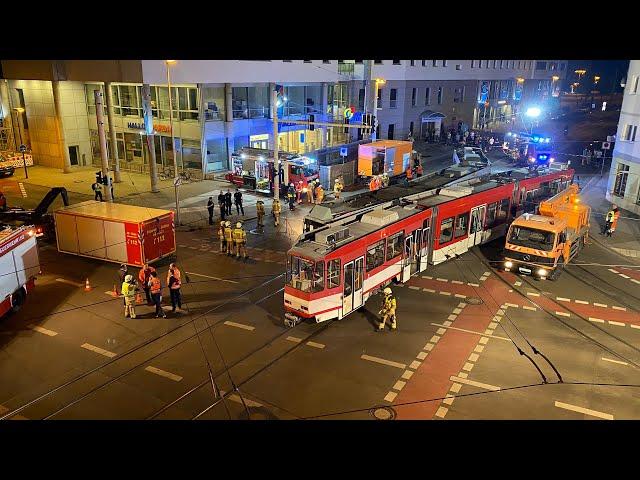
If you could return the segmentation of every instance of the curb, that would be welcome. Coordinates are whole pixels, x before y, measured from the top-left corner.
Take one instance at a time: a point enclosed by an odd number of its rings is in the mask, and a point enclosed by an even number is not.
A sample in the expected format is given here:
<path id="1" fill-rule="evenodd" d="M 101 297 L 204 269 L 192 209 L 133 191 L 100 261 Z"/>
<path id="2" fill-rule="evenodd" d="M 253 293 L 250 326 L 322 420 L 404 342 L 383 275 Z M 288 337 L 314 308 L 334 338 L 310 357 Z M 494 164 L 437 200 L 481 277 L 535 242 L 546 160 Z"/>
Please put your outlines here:
<path id="1" fill-rule="evenodd" d="M 622 254 L 614 250 L 613 251 L 611 247 L 592 235 L 589 235 L 589 238 L 595 243 L 599 245 L 603 248 L 607 250 L 611 253 L 616 255 L 630 262 L 640 266 L 640 261 L 639 261 L 634 257 L 629 257 Z"/>

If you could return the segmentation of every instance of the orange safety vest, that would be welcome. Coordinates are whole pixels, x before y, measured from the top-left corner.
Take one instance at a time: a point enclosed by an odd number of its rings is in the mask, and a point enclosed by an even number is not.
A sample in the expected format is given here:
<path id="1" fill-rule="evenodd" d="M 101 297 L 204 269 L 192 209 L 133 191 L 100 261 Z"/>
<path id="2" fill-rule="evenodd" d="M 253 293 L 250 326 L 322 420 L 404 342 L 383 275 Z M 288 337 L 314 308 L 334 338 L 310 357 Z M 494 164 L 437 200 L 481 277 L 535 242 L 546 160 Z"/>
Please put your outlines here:
<path id="1" fill-rule="evenodd" d="M 413 174 L 411 168 L 408 168 L 406 171 L 406 178 L 409 180 L 411 180 Z"/>
<path id="2" fill-rule="evenodd" d="M 150 266 L 149 265 L 149 269 L 146 273 L 144 268 L 140 269 L 138 277 L 140 282 L 144 285 L 146 285 L 149 279 L 150 275 L 150 273 L 156 271 L 154 267 Z"/>
<path id="3" fill-rule="evenodd" d="M 370 182 L 369 187 L 370 191 L 375 191 L 376 189 L 376 182 L 375 178 L 372 178 Z"/>
<path id="4" fill-rule="evenodd" d="M 620 217 L 620 212 L 621 211 L 617 210 L 615 211 L 614 212 L 613 221 L 612 221 L 610 229 L 613 231 L 615 231 L 619 217 Z"/>
<path id="5" fill-rule="evenodd" d="M 155 294 L 160 293 L 161 289 L 161 284 L 160 280 L 156 277 L 152 277 L 150 281 L 150 289 L 152 294 Z"/>

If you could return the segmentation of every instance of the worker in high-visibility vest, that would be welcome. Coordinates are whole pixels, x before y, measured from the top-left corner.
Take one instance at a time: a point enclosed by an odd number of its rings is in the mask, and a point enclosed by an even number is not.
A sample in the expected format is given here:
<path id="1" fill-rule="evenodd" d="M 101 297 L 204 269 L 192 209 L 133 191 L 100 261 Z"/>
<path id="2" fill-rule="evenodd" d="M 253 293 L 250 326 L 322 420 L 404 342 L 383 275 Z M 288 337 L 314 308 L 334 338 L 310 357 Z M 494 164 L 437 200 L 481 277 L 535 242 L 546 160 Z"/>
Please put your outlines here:
<path id="1" fill-rule="evenodd" d="M 377 190 L 382 188 L 382 180 L 380 175 L 377 175 L 375 178 L 375 189 Z"/>
<path id="2" fill-rule="evenodd" d="M 161 283 L 156 271 L 152 271 L 151 275 L 148 283 L 153 301 L 156 308 L 155 313 L 156 318 L 161 317 L 166 318 L 166 315 L 163 310 L 161 305 L 162 299 L 161 293 L 162 287 Z"/>
<path id="3" fill-rule="evenodd" d="M 314 188 L 315 180 L 309 183 L 306 188 L 307 190 L 307 202 L 313 204 L 314 202 Z"/>
<path id="4" fill-rule="evenodd" d="M 276 226 L 280 225 L 279 224 L 280 216 L 282 207 L 281 206 L 279 199 L 274 199 L 272 206 L 272 213 L 274 217 L 275 225 Z"/>
<path id="5" fill-rule="evenodd" d="M 125 317 L 136 318 L 135 308 L 136 300 L 136 294 L 137 286 L 134 280 L 132 275 L 126 275 L 123 282 L 121 286 L 121 292 L 124 297 L 125 305 Z"/>
<path id="6" fill-rule="evenodd" d="M 606 218 L 605 231 L 606 235 L 610 237 L 612 236 L 616 229 L 618 220 L 620 216 L 620 212 L 617 205 L 613 204 L 611 210 L 607 214 Z"/>
<path id="7" fill-rule="evenodd" d="M 391 329 L 395 331 L 397 327 L 396 322 L 396 300 L 392 293 L 391 288 L 387 287 L 384 290 L 384 295 L 383 306 L 379 313 L 379 314 L 383 315 L 382 322 L 378 325 L 378 330 L 383 330 L 388 319 L 391 321 Z"/>
<path id="8" fill-rule="evenodd" d="M 315 194 L 316 204 L 320 204 L 323 202 L 324 198 L 324 190 L 321 184 L 318 184 Z"/>
<path id="9" fill-rule="evenodd" d="M 256 205 L 257 221 L 257 225 L 260 227 L 264 226 L 263 220 L 265 213 L 264 202 L 260 200 L 258 200 Z"/>
<path id="10" fill-rule="evenodd" d="M 227 255 L 229 256 L 234 255 L 234 244 L 232 232 L 231 223 L 230 221 L 226 221 L 225 224 L 224 234 L 227 245 Z"/>
<path id="11" fill-rule="evenodd" d="M 334 193 L 335 199 L 339 199 L 340 198 L 340 194 L 343 189 L 343 186 L 340 180 L 341 179 L 335 179 L 334 186 Z"/>
<path id="12" fill-rule="evenodd" d="M 236 248 L 236 257 L 240 258 L 242 250 L 244 259 L 248 258 L 247 257 L 246 240 L 246 233 L 242 227 L 242 222 L 237 222 L 235 227 L 232 232 L 234 241 Z"/>
<path id="13" fill-rule="evenodd" d="M 224 233 L 224 229 L 225 221 L 221 220 L 219 226 L 218 233 L 220 248 L 220 253 L 226 253 L 227 245 Z"/>
<path id="14" fill-rule="evenodd" d="M 372 176 L 369 183 L 369 190 L 372 192 L 376 190 L 377 189 L 377 185 L 376 176 Z"/>

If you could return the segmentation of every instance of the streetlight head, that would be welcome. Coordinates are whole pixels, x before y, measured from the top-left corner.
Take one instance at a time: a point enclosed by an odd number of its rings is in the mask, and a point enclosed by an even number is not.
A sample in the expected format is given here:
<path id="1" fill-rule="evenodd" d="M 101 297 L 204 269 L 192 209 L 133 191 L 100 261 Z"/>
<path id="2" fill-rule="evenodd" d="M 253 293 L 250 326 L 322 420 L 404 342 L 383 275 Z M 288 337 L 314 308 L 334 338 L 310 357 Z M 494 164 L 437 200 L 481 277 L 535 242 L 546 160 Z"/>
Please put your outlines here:
<path id="1" fill-rule="evenodd" d="M 553 77 L 552 75 L 552 80 L 554 81 L 558 81 L 560 77 L 555 75 Z"/>
<path id="2" fill-rule="evenodd" d="M 530 117 L 534 117 L 534 118 L 539 116 L 541 112 L 540 108 L 536 107 L 531 107 L 527 109 L 526 114 L 526 115 Z"/>
<path id="3" fill-rule="evenodd" d="M 15 109 L 18 113 L 22 113 L 26 110 L 24 108 L 20 107 L 15 107 Z"/>
<path id="4" fill-rule="evenodd" d="M 386 80 L 381 78 L 376 78 L 375 81 L 377 84 L 384 85 L 386 82 Z"/>
<path id="5" fill-rule="evenodd" d="M 177 63 L 177 60 L 165 60 L 165 62 L 169 65 L 173 65 Z"/>

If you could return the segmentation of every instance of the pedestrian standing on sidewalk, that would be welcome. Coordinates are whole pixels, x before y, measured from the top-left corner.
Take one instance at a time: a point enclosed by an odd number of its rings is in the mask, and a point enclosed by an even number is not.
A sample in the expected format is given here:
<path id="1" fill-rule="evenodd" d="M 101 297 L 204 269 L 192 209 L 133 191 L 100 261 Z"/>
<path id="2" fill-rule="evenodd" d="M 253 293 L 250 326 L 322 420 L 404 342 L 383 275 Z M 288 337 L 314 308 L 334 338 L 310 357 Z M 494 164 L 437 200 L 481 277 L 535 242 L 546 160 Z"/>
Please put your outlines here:
<path id="1" fill-rule="evenodd" d="M 223 222 L 225 221 L 226 207 L 225 193 L 221 190 L 218 196 L 218 202 L 220 210 L 221 217 L 221 221 Z"/>
<path id="2" fill-rule="evenodd" d="M 226 210 L 227 215 L 232 215 L 232 194 L 231 194 L 229 189 L 227 189 L 227 191 L 224 196 L 225 196 L 225 200 Z"/>
<path id="3" fill-rule="evenodd" d="M 92 185 L 92 189 L 94 192 L 94 199 L 97 201 L 105 201 L 103 200 L 102 191 L 102 187 L 100 183 L 96 182 Z"/>
<path id="4" fill-rule="evenodd" d="M 243 207 L 242 193 L 240 192 L 238 188 L 236 188 L 236 190 L 234 194 L 234 201 L 238 216 L 242 211 L 242 216 L 244 216 L 245 215 Z"/>
<path id="5" fill-rule="evenodd" d="M 207 207 L 209 218 L 209 225 L 213 225 L 214 206 L 214 202 L 212 197 L 209 197 L 207 205 Z"/>
<path id="6" fill-rule="evenodd" d="M 150 277 L 148 283 L 148 287 L 151 293 L 152 300 L 155 307 L 155 313 L 156 318 L 163 317 L 161 318 L 166 318 L 166 315 L 163 310 L 161 305 L 162 299 L 161 293 L 162 289 L 161 283 L 155 270 L 151 272 Z"/>
<path id="7" fill-rule="evenodd" d="M 169 289 L 171 301 L 172 308 L 172 312 L 175 312 L 177 307 L 180 310 L 182 310 L 181 297 L 181 282 L 179 274 L 176 269 L 170 267 L 168 274 L 168 278 L 167 282 Z"/>

